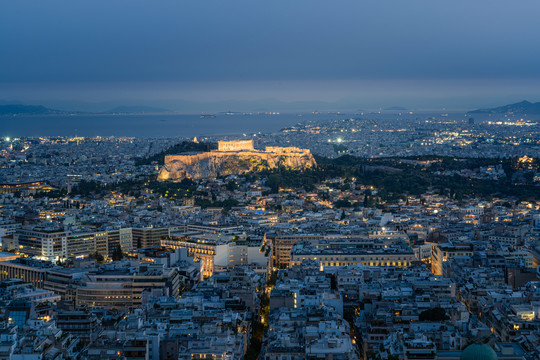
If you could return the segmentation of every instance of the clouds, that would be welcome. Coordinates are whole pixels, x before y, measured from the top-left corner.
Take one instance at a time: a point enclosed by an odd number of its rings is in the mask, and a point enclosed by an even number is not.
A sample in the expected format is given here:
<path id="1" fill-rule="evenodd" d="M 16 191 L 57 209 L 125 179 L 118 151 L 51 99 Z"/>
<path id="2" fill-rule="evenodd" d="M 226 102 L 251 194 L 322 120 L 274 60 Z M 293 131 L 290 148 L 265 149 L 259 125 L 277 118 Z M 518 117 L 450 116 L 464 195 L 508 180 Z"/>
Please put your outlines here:
<path id="1" fill-rule="evenodd" d="M 540 48 L 537 44 L 540 25 L 536 18 L 540 10 L 540 2 L 533 0 L 515 2 L 478 0 L 436 1 L 429 0 L 387 1 L 350 0 L 334 1 L 310 0 L 267 1 L 215 0 L 188 1 L 178 0 L 148 1 L 133 0 L 55 1 L 40 2 L 11 0 L 0 3 L 0 84 L 27 83 L 141 83 L 164 82 L 168 83 L 298 81 L 358 81 L 378 79 L 399 79 L 540 78 Z"/>

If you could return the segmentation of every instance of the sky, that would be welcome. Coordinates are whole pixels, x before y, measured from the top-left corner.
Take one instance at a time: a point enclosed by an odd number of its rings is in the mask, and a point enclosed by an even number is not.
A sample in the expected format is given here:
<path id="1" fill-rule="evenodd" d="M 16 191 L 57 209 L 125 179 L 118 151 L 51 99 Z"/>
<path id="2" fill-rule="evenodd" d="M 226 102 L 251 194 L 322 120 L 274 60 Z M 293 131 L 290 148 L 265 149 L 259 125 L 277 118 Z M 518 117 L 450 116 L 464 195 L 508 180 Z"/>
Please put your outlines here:
<path id="1" fill-rule="evenodd" d="M 421 0 L 275 0 L 271 1 L 237 0 L 96 0 L 64 1 L 2 0 L 0 4 L 0 100 L 66 107 L 71 109 L 128 104 L 164 106 L 176 110 L 203 109 L 207 103 L 228 103 L 245 108 L 296 102 L 298 107 L 310 107 L 322 102 L 345 107 L 370 107 L 387 106 L 475 108 L 522 100 L 540 101 L 540 21 L 540 0 L 455 0 L 451 1 Z"/>

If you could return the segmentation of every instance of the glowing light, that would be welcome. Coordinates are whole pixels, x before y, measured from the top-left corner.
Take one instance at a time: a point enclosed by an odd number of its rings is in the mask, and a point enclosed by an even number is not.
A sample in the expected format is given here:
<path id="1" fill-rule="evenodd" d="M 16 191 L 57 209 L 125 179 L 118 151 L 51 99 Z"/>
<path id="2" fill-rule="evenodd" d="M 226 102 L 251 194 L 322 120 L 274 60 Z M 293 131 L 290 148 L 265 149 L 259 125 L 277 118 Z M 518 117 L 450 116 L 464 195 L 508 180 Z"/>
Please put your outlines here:
<path id="1" fill-rule="evenodd" d="M 339 143 L 341 143 L 343 141 L 342 138 L 338 138 L 337 141 Z"/>

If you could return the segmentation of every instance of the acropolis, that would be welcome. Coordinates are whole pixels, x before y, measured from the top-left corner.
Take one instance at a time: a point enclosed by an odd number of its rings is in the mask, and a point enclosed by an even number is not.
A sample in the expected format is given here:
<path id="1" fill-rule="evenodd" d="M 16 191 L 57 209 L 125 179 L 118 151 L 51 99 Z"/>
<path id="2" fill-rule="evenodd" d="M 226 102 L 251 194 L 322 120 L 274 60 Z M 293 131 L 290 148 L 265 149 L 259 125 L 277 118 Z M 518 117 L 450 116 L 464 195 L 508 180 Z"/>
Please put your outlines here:
<path id="1" fill-rule="evenodd" d="M 238 140 L 236 141 L 218 141 L 218 150 L 201 153 L 189 153 L 178 155 L 171 155 L 165 156 L 165 164 L 159 171 L 158 179 L 164 181 L 179 181 L 185 178 L 198 179 L 223 175 L 241 174 L 260 170 L 276 168 L 282 166 L 291 169 L 302 169 L 315 166 L 316 162 L 309 149 L 302 149 L 295 147 L 268 147 L 264 150 L 255 149 L 253 140 Z"/>

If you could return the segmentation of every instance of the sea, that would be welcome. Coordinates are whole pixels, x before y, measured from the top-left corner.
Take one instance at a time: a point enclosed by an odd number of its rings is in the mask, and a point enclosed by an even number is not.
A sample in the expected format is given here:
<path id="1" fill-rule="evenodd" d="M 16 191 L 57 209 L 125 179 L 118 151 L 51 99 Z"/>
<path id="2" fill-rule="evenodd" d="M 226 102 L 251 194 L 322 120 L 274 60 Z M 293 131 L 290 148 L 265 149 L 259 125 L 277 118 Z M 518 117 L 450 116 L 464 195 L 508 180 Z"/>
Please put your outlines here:
<path id="1" fill-rule="evenodd" d="M 71 137 L 75 136 L 84 137 L 109 136 L 124 137 L 159 138 L 190 138 L 195 137 L 237 135 L 262 133 L 266 134 L 277 132 L 282 129 L 304 122 L 355 118 L 362 117 L 381 120 L 392 119 L 436 118 L 445 121 L 445 119 L 463 121 L 470 116 L 462 111 L 445 112 L 437 111 L 420 111 L 409 114 L 405 112 L 401 114 L 394 111 L 387 112 L 369 113 L 324 112 L 279 114 L 257 113 L 225 113 L 197 115 L 175 114 L 84 114 L 62 115 L 30 115 L 0 116 L 0 137 L 53 137 L 58 136 Z M 505 121 L 512 118 L 519 119 L 520 116 L 507 117 L 502 114 L 491 115 L 487 114 L 474 114 L 474 118 L 478 121 L 490 120 L 495 121 Z M 527 119 L 538 121 L 540 116 L 536 115 Z"/>
<path id="2" fill-rule="evenodd" d="M 330 113 L 284 114 L 222 114 L 212 115 L 156 114 L 87 114 L 65 115 L 32 115 L 0 116 L 0 137 L 29 137 L 80 136 L 84 137 L 107 136 L 157 138 L 194 137 L 264 133 L 272 133 L 301 122 L 313 120 L 325 120 L 345 117 L 345 115 Z"/>

